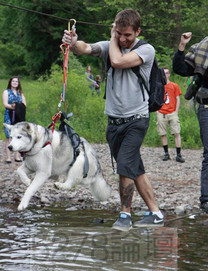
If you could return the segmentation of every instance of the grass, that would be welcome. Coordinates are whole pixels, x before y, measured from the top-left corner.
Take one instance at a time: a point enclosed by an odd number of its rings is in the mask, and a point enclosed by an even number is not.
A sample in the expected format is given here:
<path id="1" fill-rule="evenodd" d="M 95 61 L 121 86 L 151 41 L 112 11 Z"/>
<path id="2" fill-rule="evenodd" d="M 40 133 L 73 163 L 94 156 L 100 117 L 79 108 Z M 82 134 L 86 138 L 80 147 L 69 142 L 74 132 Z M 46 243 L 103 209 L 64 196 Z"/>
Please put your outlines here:
<path id="1" fill-rule="evenodd" d="M 90 143 L 106 143 L 105 135 L 105 131 L 107 123 L 107 118 L 104 114 L 105 99 L 103 99 L 104 85 L 102 83 L 102 92 L 100 96 L 96 95 L 92 96 L 89 84 L 85 78 L 84 73 L 77 74 L 76 69 L 71 70 L 68 76 L 66 95 L 67 112 L 73 112 L 73 116 L 70 120 L 71 125 L 79 135 L 85 137 Z M 27 112 L 26 117 L 27 121 L 37 123 L 46 127 L 52 122 L 52 116 L 57 112 L 57 108 L 60 101 L 60 96 L 62 91 L 63 81 L 62 71 L 56 66 L 54 65 L 50 78 L 42 78 L 36 81 L 26 78 L 22 78 L 21 81 L 22 86 L 27 102 Z M 179 116 L 181 124 L 181 130 L 182 148 L 197 149 L 201 148 L 202 146 L 200 138 L 198 121 L 193 107 L 182 95 Z M 156 126 L 156 113 L 151 113 L 150 124 L 144 143 L 145 146 L 154 147 L 161 146 L 161 138 L 158 136 Z M 184 95 L 185 90 L 183 87 L 184 78 L 179 77 L 175 76 L 172 80 L 178 83 Z M 0 89 L 2 94 L 8 83 L 8 79 L 0 79 Z M 169 147 L 175 147 L 174 137 L 168 131 L 168 143 Z M 3 123 L 4 106 L 0 106 L 0 122 Z M 0 127 L 0 139 L 5 139 L 3 124 Z M 63 105 L 61 110 L 64 110 Z M 56 127 L 58 130 L 58 123 Z"/>

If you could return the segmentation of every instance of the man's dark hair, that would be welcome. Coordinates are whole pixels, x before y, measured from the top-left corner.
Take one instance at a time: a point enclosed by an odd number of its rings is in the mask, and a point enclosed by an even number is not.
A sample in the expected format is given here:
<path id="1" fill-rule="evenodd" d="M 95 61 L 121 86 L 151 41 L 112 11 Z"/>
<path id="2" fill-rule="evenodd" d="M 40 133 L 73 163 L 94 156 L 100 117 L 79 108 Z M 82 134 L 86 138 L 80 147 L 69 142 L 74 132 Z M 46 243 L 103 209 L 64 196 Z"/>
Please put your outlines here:
<path id="1" fill-rule="evenodd" d="M 115 22 L 116 26 L 123 27 L 121 28 L 131 26 L 135 32 L 136 32 L 141 25 L 141 19 L 140 14 L 136 11 L 132 9 L 126 9 L 121 11 L 116 15 L 115 20 Z"/>

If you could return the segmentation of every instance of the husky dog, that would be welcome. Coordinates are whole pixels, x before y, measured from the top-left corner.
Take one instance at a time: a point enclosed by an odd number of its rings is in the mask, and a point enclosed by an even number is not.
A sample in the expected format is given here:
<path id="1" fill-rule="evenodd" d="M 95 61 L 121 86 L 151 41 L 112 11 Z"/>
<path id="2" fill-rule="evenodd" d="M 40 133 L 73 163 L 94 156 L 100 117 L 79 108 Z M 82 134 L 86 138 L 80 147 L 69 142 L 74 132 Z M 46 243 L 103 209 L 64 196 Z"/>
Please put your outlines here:
<path id="1" fill-rule="evenodd" d="M 92 194 L 96 200 L 104 201 L 107 200 L 111 193 L 111 187 L 106 182 L 103 177 L 97 155 L 95 151 L 89 143 L 84 138 L 80 138 L 80 143 L 78 147 L 78 154 L 75 155 L 71 140 L 65 132 L 59 131 L 52 131 L 39 125 L 27 122 L 20 122 L 14 125 L 3 124 L 9 130 L 10 136 L 10 143 L 8 147 L 11 151 L 19 151 L 23 157 L 23 163 L 17 170 L 18 175 L 23 183 L 28 186 L 22 199 L 18 207 L 18 210 L 24 210 L 28 205 L 31 198 L 49 178 L 58 178 L 59 176 L 64 174 L 65 178 L 65 182 L 56 182 L 55 185 L 58 189 L 69 190 L 74 186 L 81 183 L 85 185 L 88 185 Z M 26 174 L 34 173 L 36 174 L 32 182 Z M 85 166 L 87 158 L 88 172 L 83 173 Z M 88 176 L 83 176 L 84 174 Z"/>

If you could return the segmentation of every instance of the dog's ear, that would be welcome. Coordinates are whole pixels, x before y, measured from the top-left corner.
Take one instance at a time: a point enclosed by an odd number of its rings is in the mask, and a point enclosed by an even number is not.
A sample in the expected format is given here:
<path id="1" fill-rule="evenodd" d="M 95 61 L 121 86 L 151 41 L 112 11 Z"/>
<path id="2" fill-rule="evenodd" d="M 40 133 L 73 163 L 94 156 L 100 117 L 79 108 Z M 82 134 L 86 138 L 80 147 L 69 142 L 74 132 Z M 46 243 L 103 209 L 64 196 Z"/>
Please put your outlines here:
<path id="1" fill-rule="evenodd" d="M 13 126 L 6 123 L 3 123 L 4 127 L 8 129 L 8 131 L 10 131 L 12 127 Z"/>
<path id="2" fill-rule="evenodd" d="M 30 123 L 27 123 L 26 128 L 28 131 L 32 129 L 31 128 L 29 124 Z"/>
<path id="3" fill-rule="evenodd" d="M 30 124 L 30 123 L 25 122 L 23 128 L 23 129 L 26 133 L 30 134 L 32 131 Z"/>

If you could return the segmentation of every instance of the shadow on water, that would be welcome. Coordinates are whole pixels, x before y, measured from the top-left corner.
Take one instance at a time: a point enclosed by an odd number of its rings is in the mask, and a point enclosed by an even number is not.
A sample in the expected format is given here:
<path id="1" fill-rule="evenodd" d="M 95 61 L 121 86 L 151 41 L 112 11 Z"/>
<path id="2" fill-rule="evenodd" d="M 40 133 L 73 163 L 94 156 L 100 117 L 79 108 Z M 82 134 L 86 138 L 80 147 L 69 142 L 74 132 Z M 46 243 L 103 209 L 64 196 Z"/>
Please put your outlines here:
<path id="1" fill-rule="evenodd" d="M 208 270 L 208 261 L 207 256 L 208 248 L 207 244 L 208 236 L 208 215 L 200 215 L 189 217 L 184 217 L 175 221 L 176 215 L 166 215 L 166 219 L 172 220 L 163 227 L 152 229 L 134 229 L 126 233 L 111 230 L 111 227 L 116 218 L 115 214 L 107 211 L 81 210 L 71 211 L 66 208 L 56 207 L 51 207 L 40 209 L 29 209 L 19 213 L 10 206 L 0 206 L 0 270 L 54 271 L 77 270 L 102 270 L 107 271 L 140 270 L 149 271 L 156 270 L 160 271 L 165 270 Z M 134 221 L 140 218 L 133 216 Z"/>

